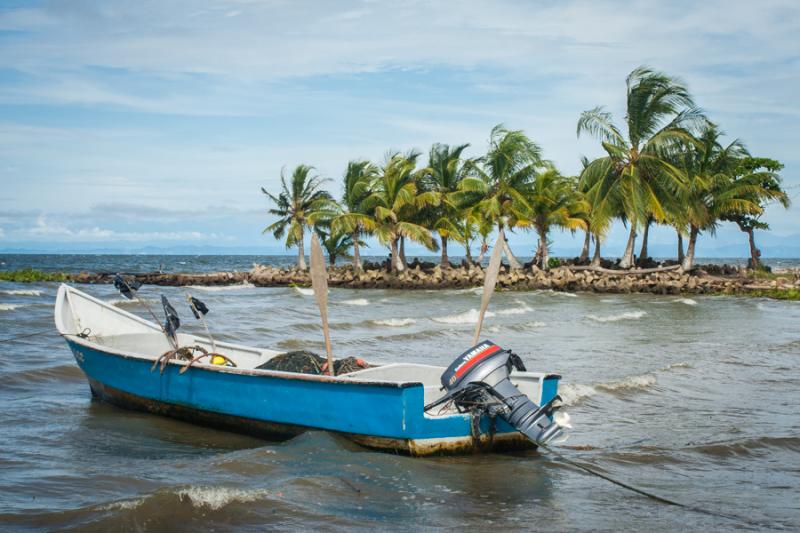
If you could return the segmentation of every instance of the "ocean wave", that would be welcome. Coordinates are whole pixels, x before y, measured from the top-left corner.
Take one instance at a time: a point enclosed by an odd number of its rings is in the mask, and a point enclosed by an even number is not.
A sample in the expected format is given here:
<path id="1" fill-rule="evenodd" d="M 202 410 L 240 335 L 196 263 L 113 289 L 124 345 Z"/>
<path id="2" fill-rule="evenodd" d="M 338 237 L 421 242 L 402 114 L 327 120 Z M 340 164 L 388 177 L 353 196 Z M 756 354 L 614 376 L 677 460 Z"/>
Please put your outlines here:
<path id="1" fill-rule="evenodd" d="M 572 384 L 568 383 L 558 387 L 558 394 L 561 396 L 563 405 L 570 406 L 576 405 L 585 399 L 595 395 L 598 391 L 593 386 L 576 383 Z"/>
<path id="2" fill-rule="evenodd" d="M 597 389 L 612 393 L 617 392 L 628 392 L 638 390 L 645 390 L 649 388 L 657 382 L 656 376 L 649 374 L 644 374 L 627 377 L 619 380 L 594 385 Z"/>
<path id="3" fill-rule="evenodd" d="M 641 318 L 647 314 L 645 311 L 632 311 L 615 315 L 603 316 L 599 316 L 591 314 L 585 317 L 594 321 L 603 323 L 608 322 L 614 322 L 624 320 L 636 320 Z"/>
<path id="4" fill-rule="evenodd" d="M 460 314 L 441 316 L 443 317 L 433 317 L 432 320 L 436 322 L 447 324 L 477 324 L 479 317 L 479 309 L 471 309 Z M 495 316 L 494 313 L 487 311 L 484 317 L 490 317 Z"/>
<path id="5" fill-rule="evenodd" d="M 249 503 L 263 499 L 269 496 L 271 492 L 264 489 L 243 489 L 220 486 L 192 486 L 178 491 L 178 495 L 181 501 L 189 500 L 194 507 L 204 507 L 214 510 L 218 510 L 232 503 Z"/>
<path id="6" fill-rule="evenodd" d="M 338 303 L 340 303 L 346 305 L 365 306 L 369 305 L 369 301 L 367 299 L 363 298 L 356 298 L 358 299 L 354 299 L 344 300 Z"/>
<path id="7" fill-rule="evenodd" d="M 17 290 L 0 290 L 0 294 L 10 295 L 25 296 L 42 296 L 42 290 L 31 290 L 19 289 Z"/>
<path id="8" fill-rule="evenodd" d="M 116 306 L 135 305 L 140 305 L 140 302 L 145 302 L 143 303 L 150 304 L 159 303 L 159 301 L 155 299 L 142 298 L 140 298 L 131 300 L 126 298 L 112 298 L 104 301 L 108 304 Z"/>
<path id="9" fill-rule="evenodd" d="M 697 445 L 689 445 L 688 450 L 715 457 L 726 458 L 736 456 L 742 456 L 753 455 L 765 449 L 782 449 L 796 452 L 800 452 L 800 437 L 781 437 L 763 436 L 729 441 L 715 442 Z"/>
<path id="10" fill-rule="evenodd" d="M 21 385 L 42 383 L 54 381 L 73 381 L 80 380 L 83 374 L 79 367 L 73 364 L 68 364 L 56 366 L 39 368 L 16 372 L 7 373 L 4 378 L 5 385 Z"/>
<path id="11" fill-rule="evenodd" d="M 24 305 L 20 304 L 0 304 L 0 311 L 13 311 L 19 308 L 24 307 Z"/>
<path id="12" fill-rule="evenodd" d="M 253 284 L 248 282 L 243 283 L 230 285 L 193 285 L 186 288 L 203 291 L 210 292 L 215 292 L 236 290 L 247 289 L 252 289 L 257 287 Z"/>
<path id="13" fill-rule="evenodd" d="M 499 315 L 513 315 L 524 314 L 533 311 L 533 309 L 523 302 L 518 300 L 514 301 L 520 306 L 511 308 L 502 309 L 495 312 Z"/>
<path id="14" fill-rule="evenodd" d="M 674 301 L 677 303 L 682 303 L 686 305 L 692 306 L 696 306 L 698 302 L 690 298 L 681 298 Z"/>
<path id="15" fill-rule="evenodd" d="M 376 325 L 395 327 L 401 327 L 415 324 L 416 320 L 412 318 L 389 318 L 391 319 L 371 320 L 370 322 Z"/>
<path id="16" fill-rule="evenodd" d="M 314 292 L 313 288 L 307 288 L 294 286 L 293 288 L 297 293 L 302 295 L 305 296 L 313 296 Z"/>
<path id="17" fill-rule="evenodd" d="M 666 366 L 660 369 L 660 371 L 668 371 L 674 369 L 680 368 L 681 369 L 689 369 L 694 367 L 689 363 L 685 362 L 679 362 L 677 363 L 673 363 Z"/>
<path id="18" fill-rule="evenodd" d="M 594 396 L 599 392 L 614 394 L 622 394 L 627 395 L 634 392 L 639 392 L 647 390 L 657 383 L 657 379 L 655 375 L 651 373 L 630 376 L 615 380 L 591 384 L 569 383 L 559 386 L 558 394 L 562 397 L 562 403 L 567 406 L 575 405 L 590 397 Z"/>
<path id="19" fill-rule="evenodd" d="M 508 326 L 511 330 L 523 332 L 530 329 L 539 328 L 546 326 L 546 323 L 539 321 L 524 322 L 526 323 L 515 324 Z"/>

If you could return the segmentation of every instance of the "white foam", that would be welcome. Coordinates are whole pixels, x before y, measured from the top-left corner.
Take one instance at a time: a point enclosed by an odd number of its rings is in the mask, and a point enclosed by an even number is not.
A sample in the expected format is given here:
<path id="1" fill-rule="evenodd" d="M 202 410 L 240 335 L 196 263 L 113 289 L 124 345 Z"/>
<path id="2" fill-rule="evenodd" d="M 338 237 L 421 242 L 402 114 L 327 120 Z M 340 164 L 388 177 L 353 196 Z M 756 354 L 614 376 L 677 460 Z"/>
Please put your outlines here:
<path id="1" fill-rule="evenodd" d="M 515 315 L 524 314 L 533 311 L 533 309 L 523 302 L 518 300 L 514 300 L 518 305 L 519 303 L 519 307 L 498 310 L 497 313 L 499 315 Z"/>
<path id="2" fill-rule="evenodd" d="M 259 500 L 269 495 L 269 491 L 263 489 L 249 490 L 227 487 L 192 486 L 177 492 L 180 499 L 189 499 L 194 507 L 206 507 L 212 510 L 218 510 L 233 502 L 242 503 L 247 503 Z"/>
<path id="3" fill-rule="evenodd" d="M 41 296 L 42 291 L 38 290 L 0 290 L 0 293 L 8 295 L 31 296 Z"/>
<path id="4" fill-rule="evenodd" d="M 375 320 L 370 321 L 376 325 L 388 326 L 393 327 L 401 327 L 415 324 L 416 320 L 412 318 L 389 318 L 391 319 Z"/>
<path id="5" fill-rule="evenodd" d="M 230 285 L 218 285 L 214 286 L 192 285 L 187 288 L 209 292 L 216 292 L 225 291 L 247 289 L 251 289 L 256 287 L 253 284 L 248 282 L 243 282 L 245 283 Z"/>
<path id="6" fill-rule="evenodd" d="M 365 306 L 369 305 L 369 301 L 367 299 L 363 298 L 357 298 L 359 299 L 354 299 L 344 300 L 339 303 L 341 303 L 346 305 Z"/>
<path id="7" fill-rule="evenodd" d="M 636 320 L 641 318 L 647 314 L 645 311 L 633 311 L 619 314 L 601 317 L 596 315 L 585 315 L 588 319 L 603 323 L 608 322 L 614 322 L 622 320 Z"/>
<path id="8" fill-rule="evenodd" d="M 432 320 L 436 322 L 448 324 L 477 324 L 479 317 L 479 313 L 478 309 L 471 309 L 466 312 L 454 315 L 450 315 L 439 317 L 433 317 Z M 484 317 L 490 317 L 495 316 L 494 313 L 487 311 Z"/>
<path id="9" fill-rule="evenodd" d="M 574 427 L 570 423 L 571 418 L 569 414 L 563 411 L 558 411 L 553 415 L 554 420 L 559 427 L 571 429 Z"/>
<path id="10" fill-rule="evenodd" d="M 535 328 L 544 327 L 546 324 L 544 322 L 538 321 L 531 321 L 533 322 L 528 322 L 522 325 L 528 328 Z"/>
<path id="11" fill-rule="evenodd" d="M 559 396 L 561 396 L 563 405 L 570 406 L 575 405 L 584 399 L 595 395 L 597 391 L 593 386 L 575 383 L 576 384 L 566 384 L 559 386 L 558 391 Z"/>
<path id="12" fill-rule="evenodd" d="M 138 507 L 143 503 L 144 503 L 144 499 L 136 499 L 124 500 L 113 502 L 100 506 L 99 510 L 103 511 L 124 510 L 130 510 L 134 509 Z"/>
<path id="13" fill-rule="evenodd" d="M 0 311 L 12 311 L 19 308 L 24 306 L 17 304 L 0 304 Z"/>
<path id="14" fill-rule="evenodd" d="M 619 380 L 596 385 L 596 388 L 602 390 L 610 392 L 620 391 L 643 390 L 648 388 L 656 383 L 656 377 L 650 374 L 630 376 Z"/>
<path id="15" fill-rule="evenodd" d="M 675 299 L 676 303 L 682 303 L 691 306 L 696 306 L 698 302 L 690 298 L 682 298 L 676 300 Z"/>
<path id="16" fill-rule="evenodd" d="M 300 287 L 294 286 L 296 287 L 293 287 L 296 292 L 304 296 L 313 296 L 314 292 L 313 288 L 306 288 Z"/>

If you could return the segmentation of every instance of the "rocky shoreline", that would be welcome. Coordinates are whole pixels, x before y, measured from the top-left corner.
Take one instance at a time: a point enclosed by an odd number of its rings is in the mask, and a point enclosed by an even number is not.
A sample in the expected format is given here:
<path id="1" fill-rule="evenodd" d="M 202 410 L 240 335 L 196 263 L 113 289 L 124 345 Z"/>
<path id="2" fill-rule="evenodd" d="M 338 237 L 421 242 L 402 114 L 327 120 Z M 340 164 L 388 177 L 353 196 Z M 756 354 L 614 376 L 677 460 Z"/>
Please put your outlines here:
<path id="1" fill-rule="evenodd" d="M 575 292 L 677 294 L 736 294 L 795 299 L 800 298 L 800 270 L 760 277 L 734 267 L 709 265 L 697 268 L 690 273 L 683 273 L 676 269 L 653 272 L 649 270 L 615 271 L 585 267 L 565 266 L 545 271 L 530 267 L 516 270 L 503 267 L 498 278 L 498 290 L 549 290 Z M 329 269 L 329 286 L 359 289 L 423 289 L 428 290 L 479 287 L 483 284 L 484 271 L 478 266 L 463 266 L 442 269 L 438 266 L 417 264 L 396 275 L 377 265 L 368 265 L 358 273 L 349 265 Z M 294 268 L 254 265 L 249 272 L 179 273 L 162 273 L 158 272 L 129 274 L 145 284 L 168 286 L 188 286 L 193 285 L 216 286 L 248 283 L 260 287 L 310 286 L 309 272 Z M 80 283 L 111 283 L 114 273 L 63 274 L 65 280 Z"/>

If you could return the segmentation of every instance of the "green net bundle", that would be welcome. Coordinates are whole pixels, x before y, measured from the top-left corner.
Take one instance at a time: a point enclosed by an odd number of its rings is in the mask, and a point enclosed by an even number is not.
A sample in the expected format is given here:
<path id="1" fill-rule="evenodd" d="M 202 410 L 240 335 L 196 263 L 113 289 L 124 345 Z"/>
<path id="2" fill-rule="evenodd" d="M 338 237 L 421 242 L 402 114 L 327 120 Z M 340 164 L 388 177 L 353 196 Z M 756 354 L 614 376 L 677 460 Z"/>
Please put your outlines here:
<path id="1" fill-rule="evenodd" d="M 280 354 L 272 358 L 268 361 L 257 367 L 259 369 L 319 375 L 327 373 L 326 368 L 327 359 L 315 353 L 304 350 L 297 350 Z M 342 359 L 334 360 L 334 373 L 337 375 L 344 374 L 371 367 L 374 365 L 369 365 L 362 360 L 354 357 L 347 357 Z"/>

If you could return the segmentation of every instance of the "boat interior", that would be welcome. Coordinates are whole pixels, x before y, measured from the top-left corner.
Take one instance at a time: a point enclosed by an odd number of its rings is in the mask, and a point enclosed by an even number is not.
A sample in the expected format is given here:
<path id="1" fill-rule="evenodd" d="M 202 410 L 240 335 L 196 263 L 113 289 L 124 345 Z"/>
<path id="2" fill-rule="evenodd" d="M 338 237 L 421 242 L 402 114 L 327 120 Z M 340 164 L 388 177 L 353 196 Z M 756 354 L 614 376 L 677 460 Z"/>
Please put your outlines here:
<path id="1" fill-rule="evenodd" d="M 157 361 L 164 353 L 174 349 L 160 326 L 114 305 L 91 296 L 66 285 L 62 285 L 59 290 L 55 310 L 56 325 L 61 334 L 80 337 L 83 342 L 111 352 Z M 336 376 L 342 380 L 403 383 L 421 383 L 424 388 L 424 400 L 427 404 L 443 396 L 440 378 L 446 367 L 441 366 L 411 363 L 373 364 L 368 368 Z M 244 370 L 252 373 L 275 374 L 275 370 L 261 370 L 257 368 L 273 358 L 286 352 L 251 347 L 225 342 L 216 342 L 214 351 L 209 338 L 179 332 L 177 339 L 179 347 L 201 346 L 205 351 L 222 354 L 234 363 L 235 368 L 225 367 L 228 371 Z M 525 394 L 532 398 L 539 398 L 544 374 L 533 372 L 515 372 L 510 379 Z M 207 357 L 192 364 L 205 368 L 219 369 L 224 368 Z M 188 361 L 176 361 L 177 364 L 188 364 Z"/>

